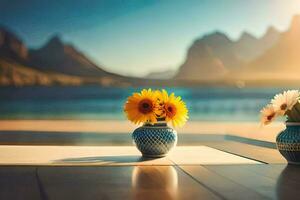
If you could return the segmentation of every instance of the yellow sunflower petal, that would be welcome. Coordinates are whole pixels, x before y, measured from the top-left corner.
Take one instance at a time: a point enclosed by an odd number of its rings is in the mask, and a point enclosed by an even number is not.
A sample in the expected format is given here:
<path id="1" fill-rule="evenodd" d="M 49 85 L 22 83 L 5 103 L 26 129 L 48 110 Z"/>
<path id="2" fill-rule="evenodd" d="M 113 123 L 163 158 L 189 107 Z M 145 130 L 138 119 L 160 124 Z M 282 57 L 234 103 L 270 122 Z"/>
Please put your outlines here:
<path id="1" fill-rule="evenodd" d="M 149 88 L 150 89 L 144 89 L 139 93 L 133 93 L 132 96 L 128 97 L 128 98 L 124 106 L 124 111 L 126 114 L 127 118 L 131 121 L 136 124 L 144 123 L 148 121 L 151 121 L 151 123 L 155 123 L 156 121 L 156 117 L 157 107 L 156 103 L 157 101 L 156 96 L 153 91 Z"/>
<path id="2" fill-rule="evenodd" d="M 187 120 L 188 118 L 188 111 L 185 104 L 181 99 L 181 97 L 176 97 L 174 93 L 172 93 L 168 96 L 166 91 L 162 89 L 162 93 L 164 101 L 164 107 L 166 114 L 166 120 L 167 122 L 171 121 L 174 127 L 179 126 L 183 126 Z"/>

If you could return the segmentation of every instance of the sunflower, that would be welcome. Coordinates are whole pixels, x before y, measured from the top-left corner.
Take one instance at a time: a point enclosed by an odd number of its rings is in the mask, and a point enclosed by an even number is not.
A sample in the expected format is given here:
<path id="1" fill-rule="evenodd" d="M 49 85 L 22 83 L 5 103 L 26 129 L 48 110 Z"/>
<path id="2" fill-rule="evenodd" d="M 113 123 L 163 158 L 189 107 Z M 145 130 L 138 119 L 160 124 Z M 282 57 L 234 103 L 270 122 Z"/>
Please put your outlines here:
<path id="1" fill-rule="evenodd" d="M 153 123 L 157 122 L 156 116 L 157 117 L 156 113 L 159 112 L 157 108 L 157 92 L 150 89 L 146 90 L 147 89 L 143 89 L 140 93 L 133 93 L 133 95 L 128 98 L 126 104 L 125 102 L 124 110 L 129 120 L 136 124 L 144 123 L 146 122 Z"/>
<path id="2" fill-rule="evenodd" d="M 174 127 L 179 126 L 183 126 L 187 120 L 188 118 L 188 109 L 187 109 L 185 104 L 181 99 L 181 97 L 176 97 L 172 92 L 169 96 L 166 90 L 162 90 L 159 95 L 158 100 L 159 98 L 159 104 L 162 115 L 161 113 L 160 117 L 165 119 L 167 122 L 171 121 Z"/>

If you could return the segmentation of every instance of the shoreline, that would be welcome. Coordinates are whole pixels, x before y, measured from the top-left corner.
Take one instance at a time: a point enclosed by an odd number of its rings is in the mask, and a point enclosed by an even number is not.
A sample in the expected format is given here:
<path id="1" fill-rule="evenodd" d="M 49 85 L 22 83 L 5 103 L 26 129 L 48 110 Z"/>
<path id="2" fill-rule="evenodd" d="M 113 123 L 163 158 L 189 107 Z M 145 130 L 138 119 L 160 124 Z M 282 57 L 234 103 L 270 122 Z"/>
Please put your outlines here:
<path id="1" fill-rule="evenodd" d="M 84 134 L 84 132 L 93 132 L 101 134 L 105 133 L 106 134 L 130 134 L 138 126 L 124 120 L 53 120 L 0 120 L 0 131 L 4 132 L 7 131 L 24 131 L 41 132 L 63 132 L 71 134 L 74 132 L 80 132 Z M 230 135 L 271 142 L 275 142 L 277 134 L 286 126 L 280 122 L 275 122 L 268 126 L 263 127 L 257 122 L 218 122 L 196 121 L 190 121 L 182 128 L 176 128 L 178 134 L 211 134 Z"/>

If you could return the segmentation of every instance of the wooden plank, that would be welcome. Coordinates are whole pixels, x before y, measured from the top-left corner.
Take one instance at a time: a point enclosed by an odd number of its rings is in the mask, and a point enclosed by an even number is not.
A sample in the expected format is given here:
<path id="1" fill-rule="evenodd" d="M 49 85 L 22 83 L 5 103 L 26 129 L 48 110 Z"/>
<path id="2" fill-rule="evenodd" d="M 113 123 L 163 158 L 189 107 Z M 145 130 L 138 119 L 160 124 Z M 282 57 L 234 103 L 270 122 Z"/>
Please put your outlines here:
<path id="1" fill-rule="evenodd" d="M 36 178 L 36 168 L 32 167 L 0 167 L 0 199 L 5 199 L 22 200 L 26 199 L 35 200 L 41 199 L 41 197 L 39 185 Z"/>
<path id="2" fill-rule="evenodd" d="M 276 182 L 276 194 L 278 199 L 292 199 L 297 196 L 300 196 L 300 170 L 299 166 L 295 165 L 282 165 L 276 164 L 274 165 L 269 165 L 255 166 L 257 167 L 252 166 L 248 166 L 242 167 L 246 169 L 244 170 L 249 170 L 261 176 L 263 176 L 274 179 Z"/>
<path id="3" fill-rule="evenodd" d="M 264 166 L 268 166 L 266 165 L 222 165 L 217 166 L 204 166 L 208 169 L 219 175 L 223 176 L 232 181 L 245 187 L 255 191 L 260 194 L 266 197 L 277 200 L 278 196 L 293 197 L 288 194 L 298 194 L 297 188 L 295 190 L 295 183 L 293 187 L 289 187 L 288 185 L 280 184 L 279 182 L 279 177 L 275 178 L 273 177 L 265 176 L 256 172 L 258 170 Z M 256 171 L 253 169 L 257 167 Z M 253 170 L 249 170 L 250 167 Z M 289 199 L 291 198 L 286 198 Z"/>
<path id="4" fill-rule="evenodd" d="M 79 199 L 141 199 L 145 200 L 150 199 L 161 199 L 165 200 L 172 199 L 221 199 L 216 195 L 207 189 L 199 184 L 189 176 L 180 170 L 171 166 L 142 166 L 128 167 L 120 166 L 118 167 L 40 167 L 38 170 L 39 177 L 43 185 L 45 191 L 45 195 L 47 199 L 65 200 L 70 199 L 74 200 Z"/>
<path id="5" fill-rule="evenodd" d="M 254 166 L 248 165 L 242 166 L 242 170 L 246 171 L 248 170 L 260 176 L 266 177 L 272 179 L 276 182 L 276 185 L 274 194 L 276 195 L 277 199 L 292 199 L 296 196 L 300 196 L 300 175 L 299 170 L 300 170 L 299 166 L 293 165 L 287 165 L 273 164 L 271 165 L 260 165 Z"/>
<path id="6" fill-rule="evenodd" d="M 280 175 L 282 172 L 287 166 L 286 164 L 267 164 L 269 165 L 264 165 L 252 167 L 247 165 L 243 166 L 243 169 L 248 170 L 249 170 L 256 173 L 262 175 L 260 176 L 265 176 L 277 180 Z"/>
<path id="7" fill-rule="evenodd" d="M 243 199 L 248 200 L 246 199 L 253 200 L 268 199 L 268 198 L 260 194 L 255 191 L 245 187 L 212 171 L 202 166 L 180 166 L 184 171 L 193 177 L 199 182 L 204 185 L 205 185 L 210 188 L 217 193 L 222 195 L 225 199 L 238 200 Z"/>
<path id="8" fill-rule="evenodd" d="M 227 152 L 238 155 L 248 158 L 260 161 L 267 163 L 274 163 L 283 164 L 287 163 L 286 161 L 281 155 L 278 150 L 274 149 L 256 146 L 238 142 L 226 141 L 224 142 L 205 142 L 205 145 L 211 147 Z"/>

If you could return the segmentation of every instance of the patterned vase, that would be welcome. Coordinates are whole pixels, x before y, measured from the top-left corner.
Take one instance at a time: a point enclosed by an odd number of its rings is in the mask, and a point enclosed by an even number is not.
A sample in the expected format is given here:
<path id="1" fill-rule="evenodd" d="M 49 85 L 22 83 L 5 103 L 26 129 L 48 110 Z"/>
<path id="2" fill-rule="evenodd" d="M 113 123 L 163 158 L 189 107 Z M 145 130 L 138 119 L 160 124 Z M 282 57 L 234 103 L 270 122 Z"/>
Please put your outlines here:
<path id="1" fill-rule="evenodd" d="M 150 157 L 154 158 L 159 157 L 164 157 L 177 143 L 177 132 L 173 129 L 167 126 L 166 122 L 158 122 L 152 125 L 150 124 L 145 124 L 139 128 L 135 129 L 132 135 L 133 140 L 137 147 L 144 157 Z"/>
<path id="2" fill-rule="evenodd" d="M 286 125 L 286 129 L 284 130 L 277 136 L 276 141 L 277 143 L 277 147 L 280 153 L 285 157 L 289 164 L 300 164 L 300 123 L 288 123 L 287 121 Z"/>

